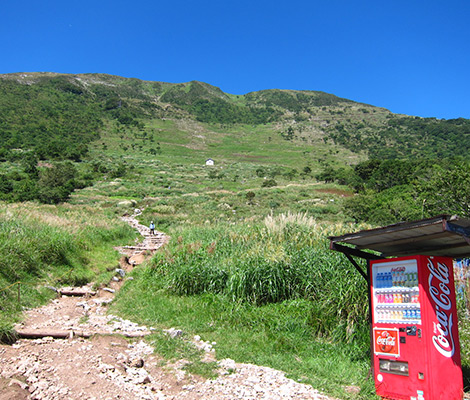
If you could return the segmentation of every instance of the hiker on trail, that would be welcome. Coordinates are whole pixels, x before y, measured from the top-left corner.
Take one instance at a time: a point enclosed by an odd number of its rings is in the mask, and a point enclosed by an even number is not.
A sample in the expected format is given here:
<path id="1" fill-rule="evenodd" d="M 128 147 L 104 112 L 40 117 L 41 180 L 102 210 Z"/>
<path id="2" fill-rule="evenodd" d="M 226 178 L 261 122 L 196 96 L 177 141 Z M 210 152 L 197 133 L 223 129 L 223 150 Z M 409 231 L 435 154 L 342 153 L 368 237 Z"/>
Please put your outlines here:
<path id="1" fill-rule="evenodd" d="M 149 227 L 150 231 L 150 234 L 153 234 L 154 236 L 155 232 L 155 226 L 153 221 L 152 220 Z"/>

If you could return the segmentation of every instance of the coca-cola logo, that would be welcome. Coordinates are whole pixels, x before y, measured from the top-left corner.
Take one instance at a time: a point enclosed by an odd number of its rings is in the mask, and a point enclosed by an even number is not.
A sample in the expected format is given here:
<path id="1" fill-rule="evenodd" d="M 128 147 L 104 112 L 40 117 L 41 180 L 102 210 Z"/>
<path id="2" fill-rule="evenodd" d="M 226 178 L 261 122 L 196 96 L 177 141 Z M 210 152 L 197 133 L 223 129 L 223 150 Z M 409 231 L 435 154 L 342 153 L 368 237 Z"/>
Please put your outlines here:
<path id="1" fill-rule="evenodd" d="M 433 263 L 432 259 L 428 259 L 427 267 L 430 273 L 428 280 L 430 297 L 434 306 L 438 323 L 436 325 L 434 334 L 432 340 L 435 347 L 439 353 L 446 357 L 451 358 L 455 351 L 453 332 L 453 323 L 452 302 L 449 296 L 451 292 L 449 288 L 449 268 L 444 264 L 439 262 Z"/>
<path id="2" fill-rule="evenodd" d="M 378 337 L 377 335 L 376 343 L 381 352 L 388 353 L 386 352 L 391 352 L 395 346 L 396 342 L 396 337 L 392 336 L 389 332 L 385 331 L 383 331 Z"/>
<path id="3" fill-rule="evenodd" d="M 391 269 L 391 272 L 404 272 L 406 271 L 406 267 L 402 266 L 398 267 L 395 267 Z"/>

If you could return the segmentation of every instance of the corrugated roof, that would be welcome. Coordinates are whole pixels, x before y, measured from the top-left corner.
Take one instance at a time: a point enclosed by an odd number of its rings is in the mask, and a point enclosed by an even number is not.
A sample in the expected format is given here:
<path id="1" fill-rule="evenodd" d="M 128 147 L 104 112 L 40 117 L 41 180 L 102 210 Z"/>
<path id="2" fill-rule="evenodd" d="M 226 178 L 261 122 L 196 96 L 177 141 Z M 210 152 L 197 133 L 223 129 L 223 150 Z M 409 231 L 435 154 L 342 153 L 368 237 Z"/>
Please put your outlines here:
<path id="1" fill-rule="evenodd" d="M 383 257 L 414 255 L 424 255 L 445 256 L 455 258 L 470 257 L 470 219 L 461 219 L 455 216 L 441 215 L 436 217 L 410 222 L 406 222 L 334 237 L 330 237 L 331 248 L 340 243 L 352 245 L 356 250 L 373 250 L 379 252 Z"/>

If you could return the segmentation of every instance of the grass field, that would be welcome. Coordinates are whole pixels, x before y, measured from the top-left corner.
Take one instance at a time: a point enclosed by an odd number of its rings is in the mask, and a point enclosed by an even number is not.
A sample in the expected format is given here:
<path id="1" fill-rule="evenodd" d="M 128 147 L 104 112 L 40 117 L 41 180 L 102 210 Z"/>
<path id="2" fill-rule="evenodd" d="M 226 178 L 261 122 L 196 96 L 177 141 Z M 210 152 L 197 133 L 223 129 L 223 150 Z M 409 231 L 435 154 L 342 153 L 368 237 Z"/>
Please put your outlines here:
<path id="1" fill-rule="evenodd" d="M 311 134 L 309 140 L 287 141 L 280 136 L 286 125 L 235 126 L 224 127 L 184 120 L 161 120 L 148 121 L 143 130 L 110 124 L 102 137 L 93 144 L 88 160 L 75 164 L 81 174 L 95 176 L 94 185 L 74 192 L 68 205 L 46 206 L 34 203 L 0 204 L 0 248 L 5 256 L 0 264 L 1 305 L 0 330 L 6 333 L 25 307 L 34 307 L 52 296 L 43 286 L 106 281 L 108 267 L 115 265 L 119 256 L 113 249 L 114 245 L 130 243 L 136 236 L 118 217 L 137 208 L 144 210 L 139 219 L 145 225 L 155 219 L 158 229 L 172 236 L 170 244 L 156 255 L 150 263 L 134 270 L 134 280 L 124 286 L 113 309 L 142 323 L 161 328 L 177 327 L 185 332 L 184 339 L 198 333 L 205 340 L 216 342 L 217 358 L 231 357 L 237 361 L 267 365 L 286 371 L 289 376 L 342 399 L 374 399 L 372 382 L 368 377 L 370 362 L 365 282 L 344 257 L 327 249 L 327 236 L 356 231 L 366 227 L 351 224 L 342 213 L 342 200 L 354 194 L 346 187 L 318 182 L 314 175 L 333 162 L 339 168 L 353 164 L 363 157 L 329 145 Z M 157 351 L 169 357 L 188 357 L 200 372 L 204 366 L 185 341 L 171 343 L 160 333 L 152 338 Z M 470 365 L 470 334 L 468 314 L 462 302 L 460 306 L 462 353 L 467 387 Z M 2 163 L 3 170 L 21 171 L 19 165 Z M 350 394 L 347 386 L 360 386 L 360 394 Z M 207 157 L 216 160 L 213 167 L 203 165 Z M 17 301 L 17 282 L 21 282 L 21 302 Z M 211 376 L 211 365 L 203 375 Z"/>

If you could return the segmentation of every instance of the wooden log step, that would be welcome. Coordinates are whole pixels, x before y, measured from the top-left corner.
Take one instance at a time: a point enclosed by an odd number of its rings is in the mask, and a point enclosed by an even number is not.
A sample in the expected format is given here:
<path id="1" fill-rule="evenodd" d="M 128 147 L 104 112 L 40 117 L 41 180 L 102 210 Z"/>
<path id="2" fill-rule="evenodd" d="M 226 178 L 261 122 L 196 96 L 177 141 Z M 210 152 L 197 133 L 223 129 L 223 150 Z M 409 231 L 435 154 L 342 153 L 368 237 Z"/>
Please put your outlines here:
<path id="1" fill-rule="evenodd" d="M 125 249 L 138 251 L 155 250 L 157 249 L 152 246 L 154 246 L 160 243 L 156 243 L 156 244 L 148 246 L 143 247 L 137 246 L 129 246 L 125 247 Z"/>
<path id="2" fill-rule="evenodd" d="M 123 336 L 127 338 L 138 338 L 147 336 L 151 334 L 151 332 L 115 332 L 114 334 L 122 335 Z"/>
<path id="3" fill-rule="evenodd" d="M 29 339 L 40 339 L 48 337 L 51 337 L 55 339 L 70 339 L 74 337 L 90 338 L 94 335 L 117 335 L 122 336 L 128 338 L 139 338 L 147 336 L 151 334 L 151 332 L 147 331 L 127 332 L 123 331 L 116 331 L 111 333 L 106 331 L 102 332 L 91 332 L 68 330 L 46 329 L 22 329 L 14 331 L 14 335 L 16 338 Z"/>
<path id="4" fill-rule="evenodd" d="M 94 291 L 85 290 L 75 289 L 68 289 L 62 288 L 64 289 L 59 289 L 58 292 L 59 294 L 69 296 L 92 296 L 96 295 L 96 292 Z"/>
<path id="5" fill-rule="evenodd" d="M 14 335 L 19 338 L 32 339 L 36 339 L 48 337 L 52 337 L 56 339 L 66 339 L 76 337 L 90 338 L 92 335 L 91 333 L 82 331 L 63 330 L 49 329 L 22 329 L 14 332 Z"/>

